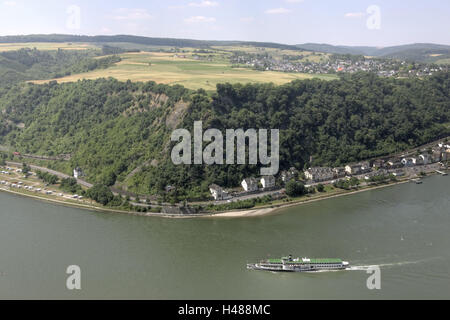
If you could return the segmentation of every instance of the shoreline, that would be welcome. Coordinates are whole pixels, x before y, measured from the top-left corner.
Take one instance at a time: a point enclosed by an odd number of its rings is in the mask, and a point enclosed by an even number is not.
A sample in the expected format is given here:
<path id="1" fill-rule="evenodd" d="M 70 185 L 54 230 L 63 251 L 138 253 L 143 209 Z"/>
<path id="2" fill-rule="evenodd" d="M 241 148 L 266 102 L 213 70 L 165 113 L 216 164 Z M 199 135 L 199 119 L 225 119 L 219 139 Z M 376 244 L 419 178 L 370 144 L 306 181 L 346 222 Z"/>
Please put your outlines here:
<path id="1" fill-rule="evenodd" d="M 322 197 L 318 197 L 311 199 L 306 199 L 295 201 L 288 203 L 277 205 L 267 206 L 254 209 L 249 209 L 241 211 L 237 210 L 235 211 L 219 212 L 221 213 L 212 214 L 211 217 L 224 217 L 222 218 L 230 217 L 234 218 L 241 217 L 251 217 L 262 216 L 276 213 L 287 208 L 299 206 L 319 201 L 324 200 L 360 193 L 367 191 L 390 187 L 406 183 L 411 182 L 411 179 L 385 184 L 352 191 L 344 192 L 339 193 L 331 195 L 326 195 Z"/>
<path id="2" fill-rule="evenodd" d="M 370 187 L 366 187 L 358 190 L 346 191 L 331 195 L 326 195 L 310 199 L 303 199 L 287 203 L 283 203 L 275 205 L 268 205 L 256 208 L 241 210 L 237 210 L 213 213 L 204 213 L 184 215 L 176 214 L 154 213 L 143 213 L 120 210 L 98 207 L 90 205 L 73 203 L 64 201 L 37 196 L 15 191 L 1 187 L 0 191 L 20 196 L 31 198 L 40 201 L 86 210 L 107 213 L 125 214 L 130 215 L 148 217 L 155 217 L 181 219 L 204 218 L 234 218 L 257 217 L 273 214 L 284 209 L 311 203 L 323 200 L 335 198 L 383 188 L 390 187 L 406 183 L 411 182 L 413 178 L 390 183 Z M 435 175 L 438 173 L 431 173 L 427 177 Z"/>

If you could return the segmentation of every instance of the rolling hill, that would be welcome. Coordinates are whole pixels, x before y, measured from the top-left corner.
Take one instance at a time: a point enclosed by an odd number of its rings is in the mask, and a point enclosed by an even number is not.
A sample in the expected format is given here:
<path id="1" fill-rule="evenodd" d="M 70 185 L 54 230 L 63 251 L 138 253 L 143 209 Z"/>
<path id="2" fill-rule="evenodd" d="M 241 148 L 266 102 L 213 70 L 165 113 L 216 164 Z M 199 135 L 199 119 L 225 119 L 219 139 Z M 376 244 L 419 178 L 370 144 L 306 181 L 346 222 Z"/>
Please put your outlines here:
<path id="1" fill-rule="evenodd" d="M 336 46 L 325 44 L 320 44 L 308 43 L 306 44 L 300 44 L 296 46 L 301 49 L 322 52 L 337 54 L 342 54 L 363 55 L 384 58 L 389 58 L 421 62 L 434 63 L 438 63 L 442 60 L 450 58 L 450 46 L 446 45 L 432 44 L 422 43 L 424 44 L 412 44 L 387 47 L 375 47 L 353 46 Z"/>

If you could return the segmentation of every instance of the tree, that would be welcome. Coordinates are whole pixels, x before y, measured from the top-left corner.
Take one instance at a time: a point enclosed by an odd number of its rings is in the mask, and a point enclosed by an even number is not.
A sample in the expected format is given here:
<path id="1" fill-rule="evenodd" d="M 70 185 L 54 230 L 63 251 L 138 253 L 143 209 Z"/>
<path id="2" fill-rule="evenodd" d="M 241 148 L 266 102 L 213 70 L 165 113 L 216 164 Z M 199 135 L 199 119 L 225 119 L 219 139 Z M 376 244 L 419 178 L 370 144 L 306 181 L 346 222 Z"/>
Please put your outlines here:
<path id="1" fill-rule="evenodd" d="M 303 183 L 296 181 L 290 180 L 286 185 L 286 194 L 291 197 L 297 197 L 305 194 L 306 193 L 306 189 Z"/>
<path id="2" fill-rule="evenodd" d="M 87 196 L 90 198 L 103 205 L 106 205 L 114 199 L 114 196 L 110 189 L 106 186 L 104 185 L 98 184 L 90 188 L 87 192 Z"/>
<path id="3" fill-rule="evenodd" d="M 323 184 L 318 184 L 317 187 L 317 191 L 320 192 L 324 192 L 325 188 Z"/>

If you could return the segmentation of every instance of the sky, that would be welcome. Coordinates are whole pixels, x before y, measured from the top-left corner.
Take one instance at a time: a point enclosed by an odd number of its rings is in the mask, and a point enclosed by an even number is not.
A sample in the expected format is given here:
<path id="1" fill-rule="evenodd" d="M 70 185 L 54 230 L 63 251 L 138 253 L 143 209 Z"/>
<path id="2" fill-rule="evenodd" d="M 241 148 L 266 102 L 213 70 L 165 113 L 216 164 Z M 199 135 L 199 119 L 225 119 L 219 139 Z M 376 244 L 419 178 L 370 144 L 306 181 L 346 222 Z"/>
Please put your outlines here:
<path id="1" fill-rule="evenodd" d="M 126 1 L 66 0 L 0 0 L 0 35 L 37 34 L 48 34 L 52 33 L 90 35 L 101 35 L 128 34 L 153 37 L 164 37 L 209 40 L 234 40 L 272 42 L 288 44 L 317 43 L 326 43 L 336 45 L 353 45 L 386 46 L 413 43 L 437 43 L 450 45 L 450 1 L 446 0 L 271 0 L 130 0 Z"/>

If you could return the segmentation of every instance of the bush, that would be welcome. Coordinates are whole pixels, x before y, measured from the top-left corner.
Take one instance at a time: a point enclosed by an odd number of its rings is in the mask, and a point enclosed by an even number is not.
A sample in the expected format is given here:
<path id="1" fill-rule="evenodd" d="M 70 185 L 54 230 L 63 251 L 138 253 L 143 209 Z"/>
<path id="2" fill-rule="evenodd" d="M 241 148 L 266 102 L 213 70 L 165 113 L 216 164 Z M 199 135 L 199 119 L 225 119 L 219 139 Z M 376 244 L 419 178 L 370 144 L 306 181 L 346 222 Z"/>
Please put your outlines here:
<path id="1" fill-rule="evenodd" d="M 303 183 L 296 181 L 291 180 L 291 181 L 288 182 L 286 186 L 286 194 L 291 197 L 297 197 L 305 194 L 307 190 L 306 189 Z"/>
<path id="2" fill-rule="evenodd" d="M 91 188 L 87 191 L 87 196 L 93 200 L 103 205 L 106 205 L 110 203 L 114 198 L 114 196 L 110 189 L 107 186 L 98 184 Z"/>
<path id="3" fill-rule="evenodd" d="M 325 190 L 325 188 L 323 184 L 318 184 L 316 188 L 318 192 L 324 192 Z"/>

